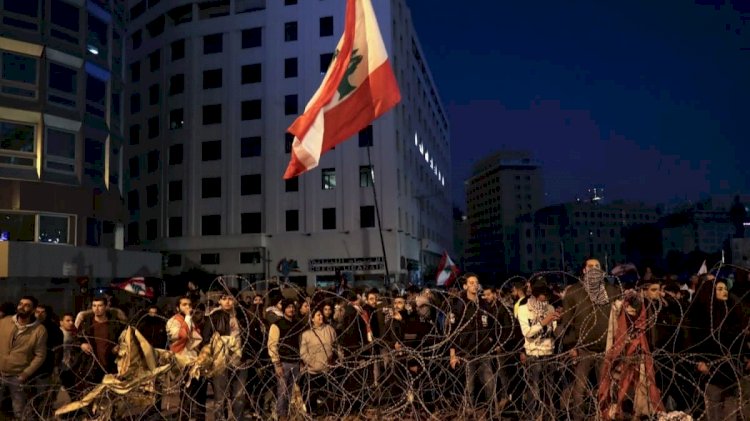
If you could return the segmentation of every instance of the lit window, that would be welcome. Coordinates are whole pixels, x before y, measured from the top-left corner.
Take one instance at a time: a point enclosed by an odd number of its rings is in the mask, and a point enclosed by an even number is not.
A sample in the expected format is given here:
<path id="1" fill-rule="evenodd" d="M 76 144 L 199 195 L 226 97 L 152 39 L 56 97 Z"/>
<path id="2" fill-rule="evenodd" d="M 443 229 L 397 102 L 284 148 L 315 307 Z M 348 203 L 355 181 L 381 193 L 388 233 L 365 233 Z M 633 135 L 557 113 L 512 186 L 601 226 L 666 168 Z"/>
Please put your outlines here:
<path id="1" fill-rule="evenodd" d="M 322 169 L 322 190 L 333 190 L 336 186 L 336 180 L 335 169 L 329 168 L 325 169 Z"/>
<path id="2" fill-rule="evenodd" d="M 35 158 L 35 125 L 4 121 L 0 121 L 0 165 L 5 165 L 33 167 Z"/>

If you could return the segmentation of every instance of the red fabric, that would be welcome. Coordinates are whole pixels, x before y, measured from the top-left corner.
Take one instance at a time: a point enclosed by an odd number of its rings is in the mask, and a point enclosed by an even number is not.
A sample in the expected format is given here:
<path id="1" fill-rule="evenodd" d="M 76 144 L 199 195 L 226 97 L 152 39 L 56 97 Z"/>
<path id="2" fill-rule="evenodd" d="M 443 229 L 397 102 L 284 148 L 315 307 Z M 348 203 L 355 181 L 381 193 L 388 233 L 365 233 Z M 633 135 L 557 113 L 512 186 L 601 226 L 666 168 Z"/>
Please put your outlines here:
<path id="1" fill-rule="evenodd" d="M 111 350 L 115 345 L 110 342 L 109 335 L 109 326 L 108 322 L 99 322 L 93 321 L 93 332 L 95 343 L 95 355 L 97 360 L 102 367 L 108 367 L 108 360 Z"/>
<path id="2" fill-rule="evenodd" d="M 637 389 L 640 381 L 640 365 L 642 361 L 645 365 L 645 371 L 648 390 L 649 407 L 653 408 L 652 413 L 663 412 L 664 408 L 660 398 L 661 394 L 656 384 L 653 358 L 651 354 L 646 336 L 647 327 L 646 306 L 641 306 L 640 312 L 633 323 L 629 323 L 626 308 L 627 304 L 623 304 L 623 308 L 618 317 L 616 335 L 612 346 L 605 357 L 599 388 L 598 397 L 601 419 L 608 420 L 612 419 L 609 409 L 612 403 L 613 373 L 618 366 L 620 370 L 620 378 L 616 385 L 616 405 L 619 413 L 613 416 L 618 417 L 623 402 L 631 388 Z M 631 333 L 636 336 L 628 341 Z"/>
<path id="3" fill-rule="evenodd" d="M 170 344 L 170 350 L 176 354 L 182 352 L 187 346 L 191 338 L 189 326 L 185 320 L 183 314 L 178 314 L 174 317 L 180 324 L 180 329 L 176 340 Z"/>

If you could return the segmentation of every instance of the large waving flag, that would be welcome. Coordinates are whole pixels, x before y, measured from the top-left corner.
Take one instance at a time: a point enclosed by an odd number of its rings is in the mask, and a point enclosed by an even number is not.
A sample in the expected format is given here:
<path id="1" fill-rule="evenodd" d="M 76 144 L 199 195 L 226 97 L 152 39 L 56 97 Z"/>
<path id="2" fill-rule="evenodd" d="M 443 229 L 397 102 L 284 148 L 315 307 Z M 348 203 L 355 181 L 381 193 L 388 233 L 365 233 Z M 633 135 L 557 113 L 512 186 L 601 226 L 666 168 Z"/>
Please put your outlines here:
<path id="1" fill-rule="evenodd" d="M 450 258 L 446 250 L 444 253 L 438 266 L 437 274 L 436 279 L 436 284 L 439 286 L 444 286 L 448 288 L 453 284 L 459 274 L 459 270 L 455 264 Z"/>
<path id="2" fill-rule="evenodd" d="M 153 288 L 146 286 L 145 282 L 145 278 L 141 277 L 133 277 L 124 282 L 117 284 L 112 285 L 117 288 L 136 295 L 143 296 L 147 298 L 153 298 L 155 294 Z"/>
<path id="3" fill-rule="evenodd" d="M 306 106 L 305 111 L 287 130 L 296 137 L 292 145 L 291 159 L 284 175 L 285 179 L 292 178 L 317 166 L 321 155 L 366 127 L 372 122 L 397 104 L 401 100 L 400 92 L 387 55 L 372 5 L 370 0 L 347 0 L 344 33 L 338 44 L 334 57 L 321 85 Z"/>

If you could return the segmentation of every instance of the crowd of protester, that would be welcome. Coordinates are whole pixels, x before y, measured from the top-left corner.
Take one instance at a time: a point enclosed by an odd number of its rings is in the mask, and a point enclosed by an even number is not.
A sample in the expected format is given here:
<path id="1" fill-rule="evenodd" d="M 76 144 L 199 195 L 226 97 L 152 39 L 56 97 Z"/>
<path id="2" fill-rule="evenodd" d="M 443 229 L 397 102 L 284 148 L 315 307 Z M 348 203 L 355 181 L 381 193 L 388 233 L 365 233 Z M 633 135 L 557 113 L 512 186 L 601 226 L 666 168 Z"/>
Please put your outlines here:
<path id="1" fill-rule="evenodd" d="M 750 420 L 749 279 L 726 280 L 707 273 L 694 276 L 684 285 L 668 275 L 658 279 L 650 271 L 627 284 L 606 275 L 597 259 L 587 259 L 577 280 L 565 286 L 550 282 L 543 274 L 498 285 L 466 272 L 451 290 L 410 287 L 403 291 L 353 290 L 344 284 L 309 294 L 281 287 L 261 292 L 224 288 L 214 301 L 192 283 L 185 295 L 174 300 L 167 309 L 151 306 L 133 319 L 106 297 L 95 297 L 86 311 L 57 317 L 52 307 L 29 296 L 21 297 L 17 306 L 2 305 L 0 323 L 0 402 L 5 414 L 16 419 L 52 419 L 62 401 L 79 401 L 108 374 L 117 374 L 122 332 L 131 324 L 153 348 L 169 350 L 182 374 L 175 379 L 157 381 L 154 404 L 141 415 L 149 419 L 206 420 L 345 418 L 577 420 L 665 419 Z"/>

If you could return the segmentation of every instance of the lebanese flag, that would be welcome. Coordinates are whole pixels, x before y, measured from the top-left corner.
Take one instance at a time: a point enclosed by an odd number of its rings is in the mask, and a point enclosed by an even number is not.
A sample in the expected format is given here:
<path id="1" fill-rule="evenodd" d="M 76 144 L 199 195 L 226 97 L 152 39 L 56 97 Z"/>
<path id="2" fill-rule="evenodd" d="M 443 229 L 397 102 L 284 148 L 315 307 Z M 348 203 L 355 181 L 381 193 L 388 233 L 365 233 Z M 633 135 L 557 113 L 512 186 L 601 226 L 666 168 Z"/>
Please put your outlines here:
<path id="1" fill-rule="evenodd" d="M 298 117 L 287 131 L 295 136 L 292 146 L 291 158 L 283 179 L 293 178 L 317 166 L 321 155 L 366 127 L 400 101 L 401 96 L 380 32 L 374 11 L 370 0 L 347 0 L 344 33 L 338 44 L 332 61 L 320 87 L 308 103 L 303 114 Z"/>
<path id="2" fill-rule="evenodd" d="M 125 291 L 139 296 L 143 296 L 147 298 L 154 298 L 154 292 L 153 288 L 146 286 L 145 282 L 145 278 L 141 277 L 133 277 L 122 283 L 117 284 L 113 285 L 117 288 Z"/>
<path id="3" fill-rule="evenodd" d="M 438 286 L 444 286 L 448 288 L 451 286 L 456 279 L 459 273 L 459 270 L 455 264 L 450 258 L 446 250 L 444 253 L 438 266 L 437 274 L 436 278 L 436 282 Z"/>

